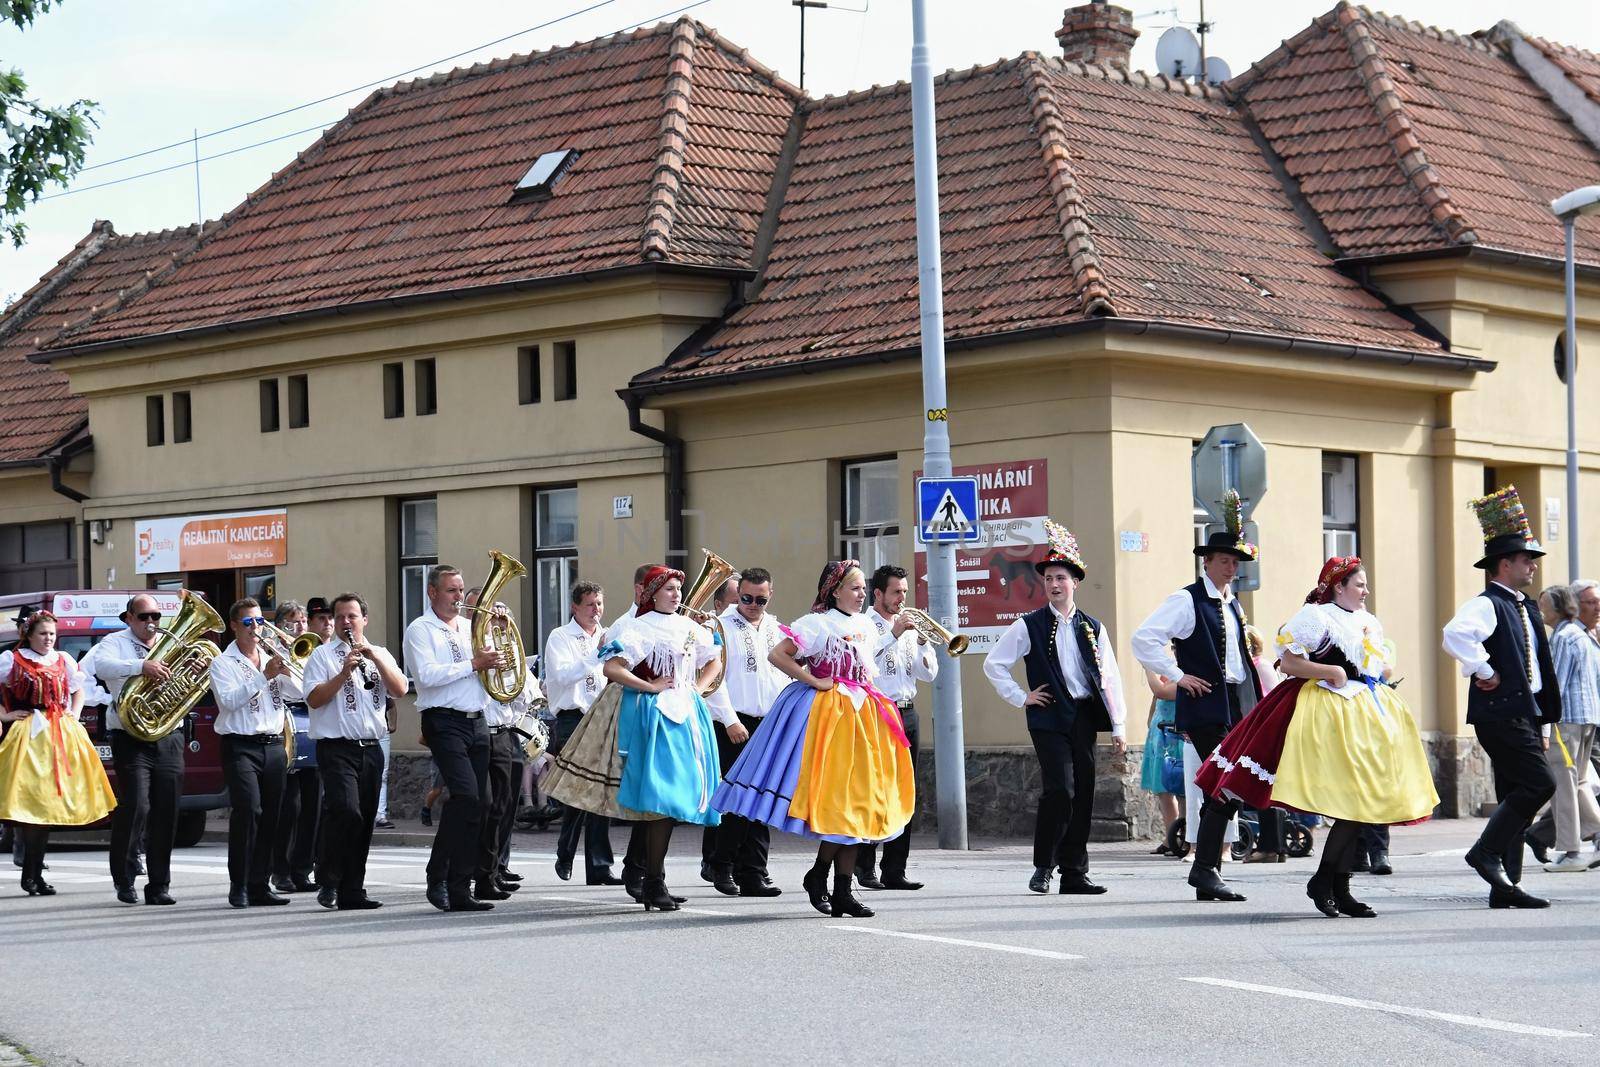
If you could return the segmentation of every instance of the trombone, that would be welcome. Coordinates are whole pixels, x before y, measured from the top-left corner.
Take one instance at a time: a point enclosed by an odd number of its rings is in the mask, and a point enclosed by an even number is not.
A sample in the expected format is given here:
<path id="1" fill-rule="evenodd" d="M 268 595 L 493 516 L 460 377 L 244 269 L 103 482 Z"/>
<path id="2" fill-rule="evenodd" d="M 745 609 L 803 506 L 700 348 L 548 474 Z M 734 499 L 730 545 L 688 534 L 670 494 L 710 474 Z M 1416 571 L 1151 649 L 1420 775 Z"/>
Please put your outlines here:
<path id="1" fill-rule="evenodd" d="M 257 641 L 271 657 L 282 659 L 296 683 L 303 685 L 303 674 L 306 661 L 321 643 L 320 636 L 309 631 L 294 638 L 263 617 L 257 625 Z"/>

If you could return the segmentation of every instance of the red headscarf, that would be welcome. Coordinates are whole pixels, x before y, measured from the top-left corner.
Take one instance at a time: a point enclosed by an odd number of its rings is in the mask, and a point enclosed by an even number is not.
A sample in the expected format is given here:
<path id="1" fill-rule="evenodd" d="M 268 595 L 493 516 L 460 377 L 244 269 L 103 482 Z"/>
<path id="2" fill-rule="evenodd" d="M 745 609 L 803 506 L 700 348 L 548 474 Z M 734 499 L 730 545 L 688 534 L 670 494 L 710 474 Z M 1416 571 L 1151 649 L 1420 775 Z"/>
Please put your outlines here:
<path id="1" fill-rule="evenodd" d="M 860 561 L 852 560 L 830 561 L 825 567 L 819 579 L 817 594 L 811 609 L 813 613 L 825 612 L 829 607 L 829 599 L 851 569 L 860 569 Z"/>
<path id="2" fill-rule="evenodd" d="M 1348 579 L 1364 566 L 1359 557 L 1330 557 L 1322 567 L 1316 587 L 1306 596 L 1305 604 L 1326 604 L 1334 601 L 1338 585 Z"/>
<path id="3" fill-rule="evenodd" d="M 674 578 L 682 582 L 685 578 L 684 572 L 662 565 L 656 565 L 646 572 L 636 604 L 639 614 L 643 614 L 653 610 L 655 597 L 666 583 Z"/>

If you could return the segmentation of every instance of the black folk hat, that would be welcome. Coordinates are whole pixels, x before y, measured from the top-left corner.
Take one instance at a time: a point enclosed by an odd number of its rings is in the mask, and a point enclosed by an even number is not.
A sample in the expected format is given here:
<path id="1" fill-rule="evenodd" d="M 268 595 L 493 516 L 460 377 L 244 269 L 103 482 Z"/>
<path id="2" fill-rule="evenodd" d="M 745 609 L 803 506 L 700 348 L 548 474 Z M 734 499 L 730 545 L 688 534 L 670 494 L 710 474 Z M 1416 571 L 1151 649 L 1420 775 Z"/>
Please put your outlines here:
<path id="1" fill-rule="evenodd" d="M 325 597 L 310 597 L 306 604 L 306 616 L 308 620 L 316 615 L 323 614 L 332 616 L 333 612 L 331 606 Z"/>
<path id="2" fill-rule="evenodd" d="M 1495 560 L 1519 553 L 1526 553 L 1537 559 L 1545 555 L 1541 545 L 1534 536 L 1518 492 L 1514 486 L 1507 486 L 1492 494 L 1470 501 L 1469 506 L 1476 514 L 1485 538 L 1484 556 L 1473 565 L 1479 569 L 1489 570 Z"/>
<path id="3" fill-rule="evenodd" d="M 1201 558 L 1217 553 L 1228 554 L 1243 562 L 1255 561 L 1259 556 L 1258 546 L 1245 540 L 1243 536 L 1242 500 L 1238 491 L 1230 488 L 1223 498 L 1224 518 L 1224 529 L 1211 534 L 1205 544 L 1194 547 L 1194 555 Z"/>

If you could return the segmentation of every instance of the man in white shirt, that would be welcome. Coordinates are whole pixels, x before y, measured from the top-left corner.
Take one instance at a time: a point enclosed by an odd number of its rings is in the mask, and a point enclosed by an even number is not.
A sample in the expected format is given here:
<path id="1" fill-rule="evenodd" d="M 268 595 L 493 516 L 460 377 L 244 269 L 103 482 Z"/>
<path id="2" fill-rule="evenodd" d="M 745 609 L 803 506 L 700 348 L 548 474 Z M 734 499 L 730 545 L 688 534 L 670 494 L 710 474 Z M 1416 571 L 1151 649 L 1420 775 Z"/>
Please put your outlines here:
<path id="1" fill-rule="evenodd" d="M 1487 573 L 1485 592 L 1468 600 L 1442 631 L 1444 650 L 1460 663 L 1463 676 L 1470 678 L 1467 719 L 1491 762 L 1499 804 L 1465 860 L 1490 886 L 1490 908 L 1544 908 L 1550 901 L 1530 895 L 1520 887 L 1524 847 L 1523 836 L 1539 809 L 1555 794 L 1555 780 L 1543 753 L 1550 742 L 1544 728 L 1561 720 L 1562 705 L 1547 636 L 1536 604 L 1523 592 L 1532 585 L 1544 552 L 1533 535 L 1516 490 L 1511 486 L 1472 502 L 1485 533 L 1484 556 L 1474 565 Z"/>
<path id="2" fill-rule="evenodd" d="M 510 729 L 516 718 L 510 705 L 501 703 L 485 693 L 484 716 L 489 733 L 488 786 L 479 837 L 473 894 L 477 900 L 504 900 L 521 887 L 515 881 L 499 879 L 502 832 L 509 838 L 520 786 L 520 747 Z M 466 603 L 469 610 L 476 610 L 481 590 L 475 587 L 467 592 Z M 505 605 L 498 603 L 491 606 L 494 610 L 509 613 Z M 525 675 L 524 692 L 529 684 Z"/>
<path id="3" fill-rule="evenodd" d="M 279 893 L 314 892 L 318 888 L 313 878 L 316 862 L 317 829 L 321 805 L 321 787 L 317 771 L 316 746 L 309 736 L 309 717 L 302 687 L 291 672 L 280 677 L 277 681 L 294 724 L 295 739 L 294 754 L 288 765 L 288 772 L 273 851 L 273 886 Z M 292 641 L 306 632 L 305 607 L 293 599 L 279 602 L 273 613 L 273 623 Z"/>
<path id="4" fill-rule="evenodd" d="M 291 722 L 278 680 L 288 674 L 288 667 L 279 657 L 269 656 L 259 643 L 256 628 L 263 620 L 258 600 L 243 597 L 230 607 L 229 620 L 234 639 L 210 664 L 210 682 L 218 709 L 214 727 L 221 741 L 223 770 L 231 805 L 228 858 L 230 885 L 229 904 L 235 908 L 289 904 L 288 898 L 274 893 L 269 883 L 273 847 L 286 776 L 285 726 Z"/>
<path id="5" fill-rule="evenodd" d="M 604 610 L 604 591 L 598 583 L 581 580 L 572 586 L 569 597 L 571 612 L 568 622 L 549 633 L 541 661 L 547 694 L 555 716 L 549 752 L 553 755 L 561 751 L 606 683 L 599 651 L 603 634 L 600 625 Z M 563 813 L 556 849 L 555 874 L 564 881 L 571 878 L 580 832 L 584 843 L 586 885 L 620 885 L 623 881 L 612 873 L 614 858 L 609 841 L 609 818 L 567 806 Z"/>
<path id="6" fill-rule="evenodd" d="M 919 716 L 914 704 L 918 682 L 933 683 L 939 670 L 936 651 L 901 615 L 909 593 L 908 573 L 899 566 L 885 565 L 875 570 L 871 580 L 872 609 L 866 613 L 877 629 L 879 644 L 875 654 L 877 688 L 898 705 L 909 744 L 914 775 L 917 764 L 920 732 Z M 857 848 L 856 869 L 858 883 L 867 889 L 918 890 L 924 884 L 906 879 L 906 868 L 910 847 L 910 826 L 906 830 L 883 846 L 881 880 L 875 871 L 877 845 L 869 844 Z"/>
<path id="7" fill-rule="evenodd" d="M 739 756 L 740 748 L 759 727 L 789 679 L 768 661 L 769 654 L 784 638 L 776 618 L 767 612 L 773 593 L 771 574 L 763 567 L 748 567 L 738 577 L 728 602 L 719 615 L 727 671 L 715 696 L 723 711 L 715 726 L 721 771 L 725 774 Z M 713 845 L 707 872 L 714 886 L 723 894 L 758 897 L 778 896 L 782 891 L 772 881 L 768 870 L 769 826 L 727 813 L 717 827 L 708 829 Z"/>
<path id="8" fill-rule="evenodd" d="M 106 636 L 87 653 L 80 664 L 81 673 L 97 682 L 89 702 L 104 702 L 105 727 L 112 750 L 117 807 L 113 810 L 109 856 L 110 871 L 119 901 L 130 904 L 139 902 L 134 889 L 135 859 L 141 840 L 148 840 L 146 903 L 161 905 L 176 903 L 170 895 L 170 859 L 177 824 L 184 768 L 183 730 L 175 730 L 154 743 L 141 740 L 124 731 L 114 709 L 123 687 L 134 678 L 145 677 L 158 684 L 171 676 L 168 667 L 148 659 L 157 642 L 161 611 L 154 597 L 140 593 L 130 598 L 121 617 L 127 628 Z"/>
<path id="9" fill-rule="evenodd" d="M 488 792 L 489 733 L 484 717 L 487 695 L 476 672 L 501 666 L 501 654 L 491 649 L 473 649 L 470 622 L 461 612 L 465 599 L 465 583 L 458 568 L 440 564 L 429 570 L 427 586 L 428 607 L 407 628 L 404 641 L 406 664 L 414 680 L 423 737 L 450 794 L 441 814 L 427 867 L 427 900 L 441 911 L 481 911 L 493 908 L 492 903 L 473 898 L 470 881 L 477 867 L 478 845 Z"/>
<path id="10" fill-rule="evenodd" d="M 1087 847 L 1092 818 L 1098 732 L 1110 731 L 1116 756 L 1124 755 L 1125 709 L 1113 646 L 1102 623 L 1075 607 L 1075 590 L 1087 574 L 1074 537 L 1064 528 L 1047 520 L 1048 550 L 1035 568 L 1044 581 L 1048 604 L 1014 621 L 988 653 L 983 671 L 1003 700 L 1015 707 L 1026 709 L 1028 727 L 1041 767 L 1042 792 L 1037 812 L 1031 892 L 1046 893 L 1055 868 L 1061 870 L 1060 894 L 1095 895 L 1107 891 L 1089 879 Z M 1018 687 L 1010 671 L 1019 660 L 1024 662 L 1029 690 Z"/>
<path id="11" fill-rule="evenodd" d="M 382 905 L 366 895 L 364 879 L 377 810 L 384 763 L 380 742 L 387 734 L 387 699 L 407 693 L 407 680 L 388 650 L 366 641 L 367 605 L 362 597 L 352 592 L 338 595 L 331 604 L 336 637 L 318 647 L 305 665 L 303 683 L 310 712 L 310 735 L 317 749 L 317 763 L 324 799 L 317 900 L 322 907 L 343 910 L 372 910 Z"/>

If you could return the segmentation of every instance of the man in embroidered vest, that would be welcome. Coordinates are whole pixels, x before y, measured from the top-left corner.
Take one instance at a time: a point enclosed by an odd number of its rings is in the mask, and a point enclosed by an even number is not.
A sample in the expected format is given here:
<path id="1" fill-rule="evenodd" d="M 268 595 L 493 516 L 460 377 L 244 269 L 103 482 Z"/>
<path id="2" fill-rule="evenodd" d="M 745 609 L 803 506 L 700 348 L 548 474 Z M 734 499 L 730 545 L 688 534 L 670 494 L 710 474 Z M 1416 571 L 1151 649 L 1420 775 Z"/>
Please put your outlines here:
<path id="1" fill-rule="evenodd" d="M 1520 889 L 1524 834 L 1537 812 L 1554 795 L 1555 781 L 1544 756 L 1549 725 L 1561 720 L 1561 700 L 1547 637 L 1535 602 L 1523 592 L 1532 585 L 1543 552 L 1531 529 L 1514 486 L 1470 502 L 1486 535 L 1484 555 L 1474 566 L 1487 572 L 1486 590 L 1463 605 L 1443 630 L 1443 648 L 1461 664 L 1463 675 L 1470 678 L 1467 719 L 1491 762 L 1499 804 L 1475 845 L 1467 852 L 1466 861 L 1490 886 L 1490 908 L 1544 908 L 1550 902 Z"/>
<path id="2" fill-rule="evenodd" d="M 1192 743 L 1203 762 L 1231 728 L 1262 698 L 1260 682 L 1252 666 L 1245 635 L 1246 618 L 1231 588 L 1241 562 L 1258 558 L 1258 547 L 1242 540 L 1240 523 L 1235 519 L 1193 551 L 1201 560 L 1201 579 L 1170 595 L 1132 636 L 1133 651 L 1144 667 L 1177 683 L 1175 728 Z M 1208 797 L 1201 809 L 1194 859 L 1188 879 L 1200 901 L 1244 901 L 1245 896 L 1232 890 L 1219 875 L 1220 858 L 1226 826 L 1239 807 L 1237 802 Z M 1238 516 L 1237 494 L 1230 494 L 1229 516 Z"/>
<path id="3" fill-rule="evenodd" d="M 1036 821 L 1031 892 L 1047 893 L 1056 867 L 1062 871 L 1059 893 L 1091 895 L 1106 891 L 1089 879 L 1087 851 L 1095 783 L 1097 733 L 1109 730 L 1118 759 L 1125 753 L 1124 726 L 1126 717 L 1120 676 L 1111 642 L 1102 624 L 1075 607 L 1075 591 L 1087 573 L 1074 536 L 1064 528 L 1046 519 L 1047 553 L 1035 568 L 1044 580 L 1048 604 L 1014 621 L 988 653 L 983 671 L 1004 701 L 1026 709 L 1027 725 L 1040 763 L 1042 786 Z M 1029 691 L 1018 686 L 1010 672 L 1018 660 L 1023 660 Z"/>

